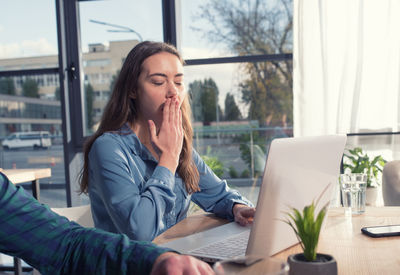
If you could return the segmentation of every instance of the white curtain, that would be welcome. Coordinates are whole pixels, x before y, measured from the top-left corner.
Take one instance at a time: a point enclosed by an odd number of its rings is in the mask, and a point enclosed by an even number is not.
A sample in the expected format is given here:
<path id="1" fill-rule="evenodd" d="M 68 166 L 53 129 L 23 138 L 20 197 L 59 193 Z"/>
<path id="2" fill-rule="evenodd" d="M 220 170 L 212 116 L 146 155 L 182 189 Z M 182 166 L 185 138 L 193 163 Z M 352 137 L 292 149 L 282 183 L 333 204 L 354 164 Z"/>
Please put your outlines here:
<path id="1" fill-rule="evenodd" d="M 294 0 L 294 84 L 294 136 L 300 136 L 354 132 L 370 130 L 399 131 L 400 113 L 400 96 L 400 0 Z"/>

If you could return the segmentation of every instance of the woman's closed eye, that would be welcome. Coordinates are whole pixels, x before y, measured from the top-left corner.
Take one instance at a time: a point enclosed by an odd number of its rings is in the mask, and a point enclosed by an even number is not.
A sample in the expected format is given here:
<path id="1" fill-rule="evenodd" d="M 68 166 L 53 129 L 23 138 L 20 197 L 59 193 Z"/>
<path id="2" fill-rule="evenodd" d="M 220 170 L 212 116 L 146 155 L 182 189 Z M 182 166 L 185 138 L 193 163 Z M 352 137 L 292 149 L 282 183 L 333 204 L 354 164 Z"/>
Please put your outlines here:
<path id="1" fill-rule="evenodd" d="M 157 86 L 160 86 L 164 84 L 164 81 L 153 80 L 151 81 L 152 83 L 153 84 Z"/>
<path id="2" fill-rule="evenodd" d="M 174 81 L 175 85 L 180 86 L 182 86 L 184 84 L 184 80 L 183 76 L 179 75 L 178 77 L 177 75 L 174 79 Z"/>

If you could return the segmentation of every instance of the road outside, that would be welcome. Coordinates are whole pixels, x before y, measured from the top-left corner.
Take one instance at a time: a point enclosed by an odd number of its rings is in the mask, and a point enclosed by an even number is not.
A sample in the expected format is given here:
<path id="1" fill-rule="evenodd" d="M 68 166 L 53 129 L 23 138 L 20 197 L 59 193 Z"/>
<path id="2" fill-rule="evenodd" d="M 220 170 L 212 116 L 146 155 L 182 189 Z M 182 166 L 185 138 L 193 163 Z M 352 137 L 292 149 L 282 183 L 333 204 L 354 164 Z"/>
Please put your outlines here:
<path id="1" fill-rule="evenodd" d="M 54 145 L 47 149 L 40 149 L 36 150 L 30 149 L 26 149 L 0 150 L 0 166 L 4 169 L 9 169 L 16 168 L 20 169 L 27 168 L 51 168 L 52 172 L 52 177 L 40 180 L 41 183 L 51 183 L 64 184 L 65 182 L 64 164 L 63 153 L 63 145 Z"/>

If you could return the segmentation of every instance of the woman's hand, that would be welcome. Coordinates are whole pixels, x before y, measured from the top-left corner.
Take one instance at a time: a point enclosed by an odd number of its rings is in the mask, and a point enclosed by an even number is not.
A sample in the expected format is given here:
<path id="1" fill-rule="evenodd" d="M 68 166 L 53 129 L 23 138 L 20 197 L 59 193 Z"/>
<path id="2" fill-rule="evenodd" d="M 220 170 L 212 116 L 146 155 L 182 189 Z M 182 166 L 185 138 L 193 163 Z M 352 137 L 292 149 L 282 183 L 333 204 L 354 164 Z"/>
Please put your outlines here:
<path id="1" fill-rule="evenodd" d="M 193 257 L 185 255 L 179 255 L 175 253 L 171 252 L 166 252 L 158 257 L 155 262 L 152 270 L 151 275 L 182 275 L 180 274 L 189 275 L 210 275 L 215 274 L 212 269 L 210 265 Z"/>
<path id="2" fill-rule="evenodd" d="M 233 206 L 233 209 L 232 209 L 235 221 L 241 225 L 244 226 L 253 222 L 253 220 L 255 213 L 256 209 L 252 207 L 246 206 L 248 205 L 238 204 L 238 203 Z"/>
<path id="3" fill-rule="evenodd" d="M 151 120 L 149 120 L 149 126 L 151 142 L 159 154 L 159 165 L 166 167 L 174 174 L 179 163 L 179 157 L 182 149 L 184 136 L 182 124 L 182 117 L 179 100 L 175 97 L 167 99 L 164 105 L 163 114 L 163 119 L 158 134 L 156 128 L 155 123 Z"/>

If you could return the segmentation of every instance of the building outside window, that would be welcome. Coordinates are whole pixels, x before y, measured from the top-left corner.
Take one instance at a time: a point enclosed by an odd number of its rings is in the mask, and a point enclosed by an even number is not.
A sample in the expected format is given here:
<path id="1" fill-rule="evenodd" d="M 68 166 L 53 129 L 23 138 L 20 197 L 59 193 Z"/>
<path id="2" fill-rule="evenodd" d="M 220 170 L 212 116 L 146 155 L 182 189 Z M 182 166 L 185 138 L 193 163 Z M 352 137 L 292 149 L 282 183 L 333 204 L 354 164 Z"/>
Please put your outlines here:
<path id="1" fill-rule="evenodd" d="M 108 47 L 100 43 L 92 44 L 88 47 L 90 51 L 83 54 L 83 60 L 86 83 L 86 87 L 91 87 L 94 91 L 93 105 L 96 110 L 94 113 L 92 126 L 98 122 L 111 90 L 110 86 L 112 77 L 115 77 L 119 69 L 122 65 L 121 60 L 137 42 L 136 40 L 128 40 L 126 41 L 110 41 Z M 37 84 L 39 89 L 38 94 L 39 98 L 59 100 L 58 88 L 59 84 L 58 75 L 42 75 L 30 77 L 24 76 L 20 76 L 10 77 L 17 88 L 16 95 L 22 95 L 22 88 L 27 79 L 33 79 Z M 22 69 L 35 63 L 40 64 L 46 67 L 56 66 L 58 55 L 53 56 L 39 57 L 28 57 L 4 59 L 0 59 L 0 66 L 6 70 L 11 68 L 14 70 Z"/>
<path id="2" fill-rule="evenodd" d="M 52 177 L 41 180 L 41 202 L 50 204 L 52 206 L 66 206 L 66 197 L 65 187 L 66 179 L 64 161 L 64 152 L 62 142 L 63 135 L 62 126 L 62 107 L 59 98 L 59 82 L 56 7 L 56 1 L 51 0 L 37 1 L 14 1 L 6 0 L 0 2 L 0 16 L 2 18 L 0 26 L 0 142 L 13 132 L 46 131 L 50 133 L 53 143 L 48 149 L 34 150 L 30 148 L 15 149 L 6 151 L 0 145 L 0 167 L 4 169 L 21 168 L 51 168 Z M 30 186 L 24 186 L 27 190 Z M 47 192 L 43 190 L 52 190 Z"/>

